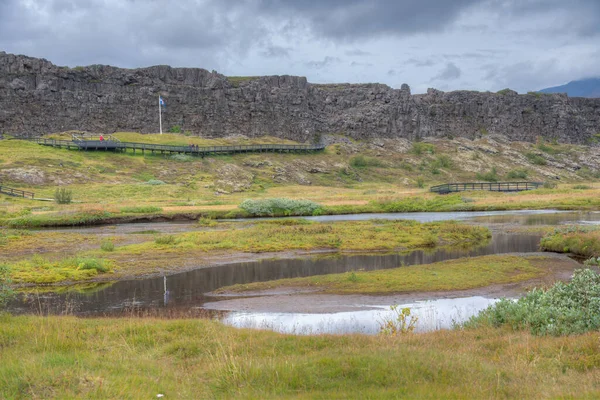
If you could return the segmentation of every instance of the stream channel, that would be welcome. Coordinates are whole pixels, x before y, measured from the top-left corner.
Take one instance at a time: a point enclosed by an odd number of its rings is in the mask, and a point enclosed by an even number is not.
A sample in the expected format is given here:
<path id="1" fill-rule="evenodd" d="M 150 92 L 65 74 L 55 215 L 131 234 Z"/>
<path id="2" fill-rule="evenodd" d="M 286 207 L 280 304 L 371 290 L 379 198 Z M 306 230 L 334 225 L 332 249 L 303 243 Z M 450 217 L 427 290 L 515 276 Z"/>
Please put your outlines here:
<path id="1" fill-rule="evenodd" d="M 500 227 L 515 226 L 578 224 L 600 224 L 600 212 L 581 213 L 543 210 L 533 211 L 369 214 L 306 217 L 311 220 L 324 221 L 379 219 L 411 219 L 423 222 L 447 220 L 456 220 L 487 226 L 494 232 L 489 244 L 475 248 L 445 248 L 398 253 L 345 254 L 327 253 L 292 259 L 272 259 L 223 265 L 184 272 L 167 276 L 117 282 L 100 286 L 88 291 L 61 291 L 21 295 L 8 306 L 13 314 L 71 314 L 79 316 L 125 316 L 146 311 L 150 315 L 191 315 L 195 311 L 213 311 L 224 323 L 238 327 L 260 328 L 299 334 L 338 333 L 377 333 L 382 320 L 394 316 L 389 306 L 397 303 L 401 307 L 410 307 L 412 314 L 418 317 L 417 331 L 449 328 L 466 320 L 502 297 L 516 294 L 480 291 L 463 297 L 451 293 L 433 296 L 426 294 L 422 296 L 338 296 L 300 293 L 290 297 L 295 306 L 287 310 L 283 301 L 280 306 L 276 296 L 249 296 L 245 297 L 211 296 L 210 292 L 229 285 L 360 270 L 375 270 L 430 263 L 459 258 L 494 254 L 517 253 L 534 253 L 539 251 L 539 235 L 505 233 Z M 76 228 L 82 232 L 102 234 L 106 232 L 151 229 L 164 233 L 192 231 L 198 228 L 192 223 L 142 223 L 125 225 Z M 307 303 L 305 311 L 301 303 Z M 308 306 L 315 299 L 315 304 Z"/>

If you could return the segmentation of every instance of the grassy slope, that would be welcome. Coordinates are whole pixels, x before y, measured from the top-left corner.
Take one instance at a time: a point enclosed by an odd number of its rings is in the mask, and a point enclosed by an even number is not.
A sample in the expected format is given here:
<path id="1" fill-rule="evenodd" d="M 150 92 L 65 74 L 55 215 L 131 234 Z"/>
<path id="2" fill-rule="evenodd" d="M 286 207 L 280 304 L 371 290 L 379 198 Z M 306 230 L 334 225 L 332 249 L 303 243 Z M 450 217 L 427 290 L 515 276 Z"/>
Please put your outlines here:
<path id="1" fill-rule="evenodd" d="M 598 397 L 600 393 L 597 383 L 600 378 L 600 345 L 596 333 L 563 338 L 534 337 L 526 333 L 484 328 L 462 331 L 445 331 L 395 337 L 349 335 L 345 336 L 294 336 L 265 332 L 233 329 L 208 320 L 106 319 L 78 319 L 70 317 L 16 317 L 0 316 L 0 346 L 3 352 L 0 367 L 0 398 L 155 398 L 157 394 L 164 394 L 166 398 L 283 398 L 416 398 L 517 398 Z"/>
<path id="2" fill-rule="evenodd" d="M 474 181 L 478 173 L 484 173 L 495 165 L 499 179 L 506 179 L 511 171 L 525 169 L 529 180 L 545 180 L 548 175 L 562 176 L 561 182 L 589 182 L 596 179 L 594 171 L 584 168 L 574 173 L 563 167 L 533 164 L 524 156 L 534 151 L 555 162 L 585 157 L 590 150 L 580 146 L 541 146 L 522 143 L 492 144 L 486 139 L 467 143 L 471 150 L 465 150 L 464 142 L 438 139 L 433 146 L 434 154 L 424 151 L 419 154 L 407 147 L 396 151 L 391 146 L 375 147 L 365 143 L 329 146 L 325 152 L 304 155 L 288 154 L 249 154 L 178 160 L 160 155 L 122 154 L 60 150 L 20 141 L 0 140 L 0 179 L 3 183 L 35 192 L 38 197 L 51 198 L 58 185 L 73 189 L 75 204 L 59 206 L 54 204 L 2 197 L 3 215 L 14 219 L 20 213 L 34 212 L 18 226 L 48 223 L 47 219 L 62 224 L 79 219 L 71 213 L 109 213 L 100 218 L 128 217 L 121 210 L 129 206 L 161 206 L 163 214 L 209 212 L 225 214 L 246 198 L 283 197 L 312 199 L 324 204 L 327 213 L 366 211 L 371 212 L 385 211 L 387 203 L 401 201 L 421 203 L 416 197 L 427 200 L 437 197 L 416 186 L 420 178 L 426 186 L 447 181 Z M 540 190 L 525 194 L 465 193 L 457 198 L 461 200 L 448 205 L 443 201 L 428 209 L 451 210 L 533 208 L 565 208 L 596 209 L 600 207 L 600 187 L 588 183 L 589 189 L 573 190 L 573 185 L 564 185 L 554 190 Z M 257 142 L 287 142 L 276 138 L 244 140 L 206 139 L 171 134 L 147 135 L 121 133 L 115 135 L 124 140 L 176 144 L 196 143 L 200 145 Z M 235 166 L 249 174 L 238 191 L 223 195 L 216 193 L 241 176 Z M 154 186 L 143 184 L 152 179 L 163 180 L 165 185 Z M 228 174 L 222 171 L 233 168 Z M 490 154 L 490 148 L 497 153 Z M 416 210 L 424 208 L 407 207 Z"/>
<path id="3" fill-rule="evenodd" d="M 533 259 L 514 256 L 484 256 L 440 262 L 426 265 L 419 265 L 365 272 L 365 271 L 287 279 L 230 286 L 219 289 L 217 293 L 233 292 L 238 293 L 276 288 L 295 287 L 305 287 L 316 288 L 325 293 L 354 294 L 385 294 L 409 292 L 428 291 L 462 290 L 488 286 L 494 284 L 502 284 L 526 281 L 543 275 L 546 271 L 542 266 L 547 259 L 541 258 Z"/>

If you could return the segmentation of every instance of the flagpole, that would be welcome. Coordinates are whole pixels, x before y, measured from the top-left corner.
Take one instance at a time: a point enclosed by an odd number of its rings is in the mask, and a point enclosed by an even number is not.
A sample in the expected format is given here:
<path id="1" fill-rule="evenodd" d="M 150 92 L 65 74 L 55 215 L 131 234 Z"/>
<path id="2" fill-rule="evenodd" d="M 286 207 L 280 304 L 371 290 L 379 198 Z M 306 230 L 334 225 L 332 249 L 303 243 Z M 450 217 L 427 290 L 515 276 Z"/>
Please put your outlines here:
<path id="1" fill-rule="evenodd" d="M 160 94 L 159 97 L 158 101 L 159 115 L 159 120 L 160 134 L 162 134 L 162 120 L 161 109 Z"/>

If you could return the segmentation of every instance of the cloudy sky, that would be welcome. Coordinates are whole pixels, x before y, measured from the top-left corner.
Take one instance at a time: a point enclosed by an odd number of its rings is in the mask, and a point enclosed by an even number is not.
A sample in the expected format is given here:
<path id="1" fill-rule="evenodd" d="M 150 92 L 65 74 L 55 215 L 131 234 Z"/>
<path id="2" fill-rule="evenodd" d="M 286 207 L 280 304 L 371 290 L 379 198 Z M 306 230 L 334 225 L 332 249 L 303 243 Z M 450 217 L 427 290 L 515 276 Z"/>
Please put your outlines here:
<path id="1" fill-rule="evenodd" d="M 0 51 L 46 58 L 58 65 L 108 64 L 123 67 L 140 67 L 161 64 L 212 69 L 227 75 L 261 75 L 286 74 L 306 76 L 310 82 L 381 82 L 396 88 L 407 82 L 415 93 L 425 92 L 429 86 L 444 90 L 466 89 L 495 91 L 507 87 L 523 92 L 561 84 L 580 78 L 600 76 L 600 0 L 0 0 Z"/>

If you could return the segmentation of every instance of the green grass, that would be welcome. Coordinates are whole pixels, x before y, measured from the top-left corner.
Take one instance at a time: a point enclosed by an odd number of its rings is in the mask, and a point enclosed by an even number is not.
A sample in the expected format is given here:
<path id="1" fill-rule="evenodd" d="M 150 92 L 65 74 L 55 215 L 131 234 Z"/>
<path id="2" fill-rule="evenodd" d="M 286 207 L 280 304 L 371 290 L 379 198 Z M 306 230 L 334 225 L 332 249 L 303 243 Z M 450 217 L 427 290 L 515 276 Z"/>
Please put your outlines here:
<path id="1" fill-rule="evenodd" d="M 503 284 L 524 281 L 538 277 L 544 274 L 545 270 L 541 265 L 545 259 L 538 259 L 533 262 L 529 258 L 513 256 L 485 256 L 447 261 L 426 265 L 420 265 L 373 271 L 356 271 L 340 274 L 334 274 L 252 283 L 221 288 L 216 292 L 240 292 L 253 291 L 277 288 L 297 287 L 315 288 L 322 292 L 344 294 L 384 294 L 427 291 L 462 290 L 488 286 L 494 284 Z"/>
<path id="2" fill-rule="evenodd" d="M 70 257 L 57 261 L 53 261 L 37 255 L 29 259 L 13 263 L 8 265 L 13 283 L 24 283 L 47 284 L 65 281 L 77 281 L 88 280 L 100 274 L 110 272 L 113 266 L 111 261 L 99 258 L 80 256 Z"/>
<path id="3" fill-rule="evenodd" d="M 530 162 L 535 165 L 542 166 L 544 166 L 548 164 L 547 160 L 543 157 L 537 154 L 530 152 L 529 152 L 525 154 L 525 155 Z"/>
<path id="4" fill-rule="evenodd" d="M 151 206 L 136 206 L 134 207 L 124 207 L 120 209 L 121 213 L 130 213 L 139 214 L 154 213 L 161 212 L 162 208 L 161 207 Z"/>
<path id="5" fill-rule="evenodd" d="M 0 368 L 0 398 L 18 398 L 156 398 L 159 393 L 168 398 L 511 398 L 595 398 L 599 396 L 598 379 L 600 346 L 597 333 L 564 338 L 536 337 L 524 332 L 486 328 L 405 335 L 395 337 L 354 335 L 292 336 L 263 331 L 237 330 L 214 321 L 198 319 L 173 320 L 122 318 L 79 319 L 72 317 L 16 317 L 1 315 L 0 320 L 0 345 L 2 349 Z"/>
<path id="6" fill-rule="evenodd" d="M 149 242 L 124 246 L 115 249 L 115 253 L 150 255 L 154 252 L 184 252 L 194 250 L 206 252 L 219 251 L 235 251 L 261 253 L 294 250 L 334 249 L 341 250 L 399 250 L 432 247 L 439 245 L 478 244 L 485 243 L 491 235 L 487 228 L 464 225 L 453 222 L 438 222 L 421 224 L 414 221 L 350 221 L 330 223 L 321 223 L 301 221 L 290 224 L 259 222 L 244 229 L 235 228 L 167 235 L 168 239 L 161 239 Z"/>
<path id="7" fill-rule="evenodd" d="M 540 246 L 543 250 L 564 253 L 573 253 L 577 255 L 588 257 L 600 257 L 600 229 L 595 227 L 566 227 L 556 229 L 542 238 Z"/>

